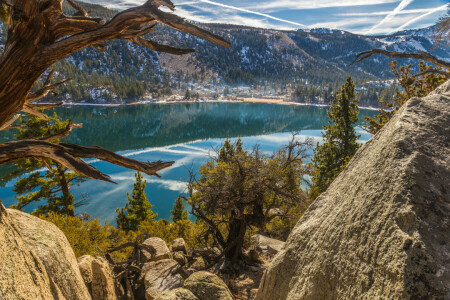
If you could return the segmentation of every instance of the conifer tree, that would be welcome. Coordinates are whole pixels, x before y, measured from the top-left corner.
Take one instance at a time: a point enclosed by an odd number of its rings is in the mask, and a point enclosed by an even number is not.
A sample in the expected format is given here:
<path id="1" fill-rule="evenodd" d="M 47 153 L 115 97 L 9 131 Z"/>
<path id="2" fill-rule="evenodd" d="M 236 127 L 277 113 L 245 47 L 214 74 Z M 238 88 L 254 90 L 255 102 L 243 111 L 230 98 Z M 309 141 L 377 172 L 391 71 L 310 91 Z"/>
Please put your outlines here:
<path id="1" fill-rule="evenodd" d="M 331 107 L 327 111 L 329 119 L 329 124 L 323 127 L 325 131 L 322 135 L 324 142 L 323 144 L 317 144 L 312 161 L 313 170 L 312 175 L 312 185 L 310 193 L 312 200 L 316 198 L 327 189 L 330 184 L 334 180 L 347 164 L 359 148 L 359 144 L 357 142 L 358 136 L 353 126 L 358 120 L 359 110 L 355 93 L 355 86 L 350 76 L 338 93 L 336 98 L 330 102 Z"/>
<path id="2" fill-rule="evenodd" d="M 158 215 L 152 211 L 153 205 L 151 205 L 146 195 L 145 190 L 146 186 L 146 182 L 139 171 L 135 173 L 136 181 L 133 188 L 131 198 L 128 192 L 127 194 L 128 202 L 124 208 L 117 209 L 116 211 L 118 215 L 116 219 L 118 228 L 122 229 L 126 231 L 135 231 L 139 228 L 140 223 L 146 220 L 152 222 L 154 222 Z"/>
<path id="3" fill-rule="evenodd" d="M 50 212 L 58 213 L 65 215 L 74 216 L 75 207 L 81 205 L 86 199 L 85 197 L 80 201 L 76 203 L 75 198 L 70 192 L 70 186 L 82 182 L 86 179 L 71 172 L 67 172 L 68 169 L 57 163 L 50 160 L 39 160 L 32 158 L 17 160 L 14 164 L 19 168 L 9 174 L 4 178 L 7 180 L 17 177 L 24 173 L 30 173 L 30 175 L 18 179 L 14 186 L 13 191 L 17 194 L 16 198 L 18 202 L 10 207 L 17 209 L 22 210 L 31 203 L 43 201 L 47 203 L 39 206 L 34 210 L 33 214 L 40 215 L 46 215 Z M 66 130 L 70 121 L 61 121 L 55 112 L 51 117 L 45 115 L 41 112 L 46 120 L 30 114 L 27 114 L 19 119 L 21 126 L 16 136 L 19 139 L 42 138 L 53 136 Z M 45 173 L 37 170 L 47 167 Z M 58 142 L 58 138 L 51 141 Z"/>
<path id="4" fill-rule="evenodd" d="M 173 222 L 175 222 L 183 220 L 187 220 L 188 217 L 187 212 L 185 209 L 185 206 L 182 198 L 180 197 L 178 197 L 175 202 L 173 206 L 173 210 L 171 210 L 171 218 Z"/>

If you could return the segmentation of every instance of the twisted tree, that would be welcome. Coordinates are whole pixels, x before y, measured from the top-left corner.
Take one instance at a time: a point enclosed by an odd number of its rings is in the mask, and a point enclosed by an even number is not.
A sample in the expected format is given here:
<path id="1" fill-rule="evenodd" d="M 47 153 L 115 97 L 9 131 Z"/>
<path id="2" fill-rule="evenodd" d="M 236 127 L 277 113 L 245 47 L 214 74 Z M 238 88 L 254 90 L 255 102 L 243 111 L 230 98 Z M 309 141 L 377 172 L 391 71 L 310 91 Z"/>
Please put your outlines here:
<path id="1" fill-rule="evenodd" d="M 1 17 L 7 25 L 7 39 L 3 54 L 0 59 L 0 130 L 14 128 L 13 122 L 18 118 L 17 113 L 23 111 L 45 118 L 36 108 L 43 108 L 35 102 L 44 97 L 66 81 L 50 84 L 54 71 L 50 71 L 42 87 L 34 93 L 30 91 L 48 68 L 58 61 L 89 46 L 102 50 L 106 47 L 105 42 L 115 39 L 122 39 L 157 51 L 179 55 L 194 52 L 192 49 L 181 49 L 157 43 L 148 38 L 157 23 L 162 23 L 181 31 L 198 36 L 218 45 L 231 47 L 227 41 L 192 24 L 177 15 L 159 10 L 162 5 L 174 11 L 174 4 L 169 0 L 149 0 L 143 5 L 122 11 L 109 20 L 91 17 L 80 4 L 72 0 L 65 0 L 77 11 L 71 16 L 64 14 L 62 8 L 63 0 L 0 0 Z M 50 159 L 88 178 L 110 181 L 109 177 L 81 160 L 80 158 L 95 158 L 153 175 L 157 175 L 157 171 L 172 165 L 172 162 L 150 162 L 146 163 L 126 158 L 99 147 L 86 147 L 64 143 L 54 143 L 44 140 L 21 140 L 0 144 L 0 165 L 22 158 L 32 157 L 43 160 Z M 67 128 L 67 134 L 74 128 L 72 126 Z"/>

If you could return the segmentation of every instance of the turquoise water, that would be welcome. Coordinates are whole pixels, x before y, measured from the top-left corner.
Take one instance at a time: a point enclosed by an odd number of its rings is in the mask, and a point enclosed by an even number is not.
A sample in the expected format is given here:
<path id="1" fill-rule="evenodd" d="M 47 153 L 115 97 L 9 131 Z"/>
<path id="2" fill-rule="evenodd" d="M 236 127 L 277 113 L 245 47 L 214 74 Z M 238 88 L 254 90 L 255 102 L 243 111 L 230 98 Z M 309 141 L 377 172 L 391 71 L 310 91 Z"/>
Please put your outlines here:
<path id="1" fill-rule="evenodd" d="M 292 136 L 292 132 L 300 132 L 299 138 L 312 137 L 320 141 L 322 127 L 327 121 L 326 108 L 320 107 L 274 105 L 266 104 L 237 103 L 194 103 L 190 104 L 155 104 L 113 107 L 75 106 L 54 109 L 61 118 L 83 123 L 83 128 L 75 130 L 65 141 L 88 146 L 101 146 L 137 160 L 148 161 L 162 160 L 176 162 L 173 167 L 160 171 L 161 178 L 144 175 L 147 182 L 146 194 L 160 218 L 170 218 L 170 210 L 176 197 L 184 192 L 189 168 L 196 170 L 208 159 L 227 137 L 234 138 L 241 136 L 245 147 L 250 149 L 258 143 L 263 151 L 272 152 L 287 144 Z M 116 208 L 124 206 L 127 200 L 126 193 L 131 192 L 134 181 L 134 171 L 96 160 L 88 160 L 90 164 L 110 176 L 117 184 L 89 180 L 70 189 L 76 199 L 81 199 L 81 193 L 88 195 L 88 204 L 77 209 L 77 213 L 85 212 L 92 216 L 114 223 Z M 10 181 L 0 188 L 0 198 L 6 206 L 15 203 L 12 187 L 15 181 Z M 358 128 L 361 142 L 367 141 L 371 136 Z M 374 115 L 375 111 L 361 110 L 360 119 L 365 115 Z M 11 138 L 4 135 L 0 137 L 3 142 Z M 30 212 L 35 207 L 31 206 L 27 208 Z M 6 172 L 4 165 L 0 171 Z"/>

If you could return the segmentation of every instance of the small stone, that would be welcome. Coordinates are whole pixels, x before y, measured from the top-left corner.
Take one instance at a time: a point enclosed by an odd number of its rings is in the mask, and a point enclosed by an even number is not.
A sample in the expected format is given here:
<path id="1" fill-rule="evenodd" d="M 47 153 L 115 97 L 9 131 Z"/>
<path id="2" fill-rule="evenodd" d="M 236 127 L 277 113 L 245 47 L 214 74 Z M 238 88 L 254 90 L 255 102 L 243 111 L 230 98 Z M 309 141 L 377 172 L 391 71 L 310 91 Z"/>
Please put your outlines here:
<path id="1" fill-rule="evenodd" d="M 192 292 L 196 296 L 201 300 L 233 300 L 234 298 L 231 293 L 227 286 L 218 276 L 206 271 L 201 271 L 195 273 L 191 275 L 186 279 L 184 283 L 184 287 Z"/>
<path id="2" fill-rule="evenodd" d="M 185 241 L 183 238 L 176 238 L 172 243 L 171 247 L 173 252 L 181 251 L 185 253 L 187 253 L 187 249 Z"/>
<path id="3" fill-rule="evenodd" d="M 142 251 L 142 258 L 143 262 L 155 261 L 165 259 L 170 259 L 171 257 L 170 251 L 165 242 L 160 238 L 156 237 L 152 237 L 144 241 L 143 245 L 146 245 L 151 247 L 155 249 L 156 253 L 153 257 L 152 254 L 145 250 Z"/>

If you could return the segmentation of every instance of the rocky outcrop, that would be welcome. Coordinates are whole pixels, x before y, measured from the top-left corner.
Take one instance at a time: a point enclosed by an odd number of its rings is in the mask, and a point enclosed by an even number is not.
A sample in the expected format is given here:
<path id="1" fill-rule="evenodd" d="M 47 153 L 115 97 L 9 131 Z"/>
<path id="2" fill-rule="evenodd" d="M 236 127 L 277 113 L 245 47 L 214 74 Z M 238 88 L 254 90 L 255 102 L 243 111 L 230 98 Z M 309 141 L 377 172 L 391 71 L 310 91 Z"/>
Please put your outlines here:
<path id="1" fill-rule="evenodd" d="M 146 300 L 151 300 L 155 299 L 165 292 L 174 289 L 181 287 L 183 283 L 183 277 L 178 273 L 180 266 L 177 262 L 171 259 L 164 259 L 162 260 L 154 261 L 144 265 L 142 272 L 145 276 L 144 280 L 145 284 L 145 296 Z"/>
<path id="2" fill-rule="evenodd" d="M 44 266 L 40 260 L 27 246 L 23 240 L 18 228 L 15 226 L 6 210 L 0 202 L 0 299 L 9 300 L 24 300 L 33 299 L 40 300 L 57 298 L 59 293 L 56 286 L 51 283 Z"/>
<path id="3" fill-rule="evenodd" d="M 403 106 L 389 123 L 357 152 L 354 158 L 323 195 L 316 200 L 300 220 L 290 235 L 283 249 L 272 262 L 261 283 L 256 299 L 433 299 L 442 299 L 450 297 L 450 152 L 450 81 L 436 92 L 424 98 L 412 98 Z"/>
<path id="4" fill-rule="evenodd" d="M 206 271 L 201 271 L 191 274 L 185 281 L 183 287 L 189 290 L 197 297 L 201 300 L 214 300 L 218 299 L 225 300 L 233 300 L 234 298 L 231 293 L 227 286 L 218 276 Z"/>
<path id="5" fill-rule="evenodd" d="M 198 298 L 190 291 L 184 288 L 176 288 L 178 289 L 171 290 L 164 293 L 155 300 L 198 300 Z"/>
<path id="6" fill-rule="evenodd" d="M 155 261 L 164 259 L 168 259 L 172 257 L 171 256 L 170 251 L 165 242 L 165 241 L 160 238 L 156 237 L 153 237 L 146 240 L 145 240 L 143 244 L 150 247 L 154 249 L 155 251 L 154 255 L 153 255 L 146 250 L 143 250 L 142 254 L 143 258 L 143 262 Z"/>
<path id="7" fill-rule="evenodd" d="M 91 299 L 90 295 L 86 286 L 80 273 L 75 255 L 64 233 L 53 224 L 31 215 L 17 210 L 7 209 L 8 215 L 19 231 L 27 247 L 35 253 L 43 264 L 48 275 L 66 299 L 76 300 L 78 299 L 82 300 Z"/>

